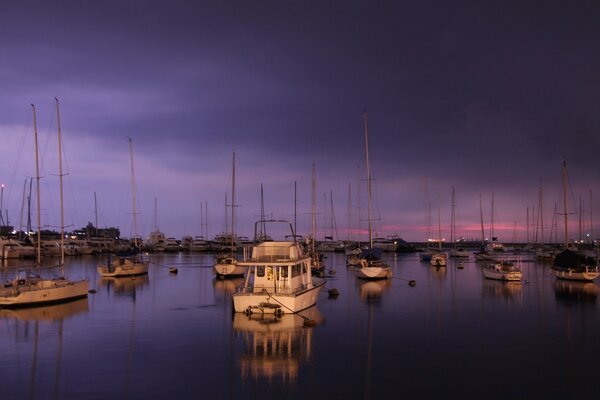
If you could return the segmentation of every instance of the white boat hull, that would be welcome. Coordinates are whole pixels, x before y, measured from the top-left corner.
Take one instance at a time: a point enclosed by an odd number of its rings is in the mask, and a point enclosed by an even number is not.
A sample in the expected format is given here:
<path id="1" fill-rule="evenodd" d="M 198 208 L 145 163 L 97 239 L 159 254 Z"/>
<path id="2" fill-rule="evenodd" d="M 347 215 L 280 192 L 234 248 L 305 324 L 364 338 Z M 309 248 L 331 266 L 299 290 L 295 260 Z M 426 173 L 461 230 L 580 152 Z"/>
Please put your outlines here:
<path id="1" fill-rule="evenodd" d="M 33 283 L 21 284 L 16 283 L 11 287 L 5 287 L 0 290 L 0 307 L 7 307 L 30 306 L 41 304 L 59 302 L 86 297 L 88 293 L 88 280 L 75 281 L 71 281 L 64 279 L 41 279 Z"/>
<path id="2" fill-rule="evenodd" d="M 556 278 L 565 280 L 580 281 L 592 281 L 600 276 L 600 272 L 594 271 L 581 271 L 579 272 L 571 270 L 556 270 L 555 273 Z"/>
<path id="3" fill-rule="evenodd" d="M 482 273 L 485 278 L 503 281 L 521 281 L 523 276 L 520 268 L 512 265 L 512 264 L 497 263 L 487 265 L 482 268 Z"/>
<path id="4" fill-rule="evenodd" d="M 285 314 L 286 313 L 296 313 L 315 305 L 320 291 L 325 283 L 324 280 L 318 280 L 314 283 L 310 287 L 291 294 L 271 293 L 257 289 L 253 292 L 238 292 L 232 295 L 233 303 L 235 312 L 256 313 L 255 312 L 268 314 L 277 313 Z"/>
<path id="5" fill-rule="evenodd" d="M 129 260 L 125 260 L 123 264 L 112 263 L 109 265 L 102 265 L 98 266 L 97 270 L 100 275 L 104 277 L 110 277 L 131 276 L 147 274 L 148 272 L 149 266 L 148 262 L 143 262 L 139 261 L 133 262 Z"/>
<path id="6" fill-rule="evenodd" d="M 248 267 L 241 267 L 236 264 L 238 263 L 216 263 L 213 267 L 215 274 L 219 277 L 223 278 L 244 276 L 244 275 Z"/>
<path id="7" fill-rule="evenodd" d="M 355 268 L 355 271 L 358 279 L 367 279 L 371 280 L 380 279 L 390 279 L 392 275 L 391 270 L 389 266 L 367 266 L 365 267 L 360 265 Z"/>

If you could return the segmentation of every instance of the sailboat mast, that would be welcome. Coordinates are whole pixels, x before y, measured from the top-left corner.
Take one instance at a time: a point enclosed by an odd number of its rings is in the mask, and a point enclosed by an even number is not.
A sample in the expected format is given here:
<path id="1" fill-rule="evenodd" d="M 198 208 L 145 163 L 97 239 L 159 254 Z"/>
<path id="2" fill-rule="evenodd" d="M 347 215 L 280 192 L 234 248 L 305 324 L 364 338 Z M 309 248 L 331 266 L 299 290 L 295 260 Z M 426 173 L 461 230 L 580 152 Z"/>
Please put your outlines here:
<path id="1" fill-rule="evenodd" d="M 38 138 L 37 125 L 35 105 L 31 104 L 32 108 L 33 116 L 34 133 L 35 153 L 36 180 L 36 189 L 37 211 L 37 235 L 36 252 L 37 250 L 36 265 L 39 267 L 41 260 L 41 231 L 40 190 L 39 160 L 38 151 Z"/>
<path id="2" fill-rule="evenodd" d="M 347 214 L 348 212 L 347 219 L 347 233 L 346 237 L 349 241 L 353 240 L 352 229 L 352 207 L 351 188 L 351 184 L 352 183 L 348 182 L 348 197 Z"/>
<path id="3" fill-rule="evenodd" d="M 231 251 L 234 252 L 236 251 L 235 246 L 236 248 L 235 241 L 235 185 L 236 172 L 235 165 L 235 152 L 233 152 L 232 165 L 232 197 L 231 202 L 232 200 L 231 209 Z"/>
<path id="4" fill-rule="evenodd" d="M 563 199 L 564 221 L 564 241 L 565 249 L 568 245 L 568 228 L 567 205 L 567 188 L 566 190 L 567 182 L 567 172 L 566 161 L 563 161 L 563 171 L 562 175 L 563 181 Z"/>
<path id="5" fill-rule="evenodd" d="M 97 203 L 97 199 L 96 192 L 94 192 L 94 207 L 95 223 L 95 227 L 97 230 L 98 226 L 98 218 Z"/>
<path id="6" fill-rule="evenodd" d="M 485 239 L 484 226 L 483 219 L 482 200 L 482 196 L 480 193 L 480 218 L 481 228 L 482 242 L 482 246 L 486 245 L 485 244 Z"/>
<path id="7" fill-rule="evenodd" d="M 357 196 L 357 228 L 359 233 L 358 236 L 359 245 L 362 237 L 361 230 L 362 225 L 361 222 L 361 199 L 360 195 L 361 191 L 360 178 L 360 167 L 358 163 L 357 165 L 357 176 L 356 174 L 357 182 L 357 190 L 356 188 Z"/>
<path id="8" fill-rule="evenodd" d="M 367 179 L 368 201 L 368 221 L 369 241 L 369 245 L 371 249 L 373 244 L 372 233 L 372 227 L 371 204 L 371 176 L 369 158 L 368 135 L 368 131 L 367 114 L 366 109 L 363 113 L 364 126 L 365 140 L 365 147 L 366 163 Z"/>
<path id="9" fill-rule="evenodd" d="M 61 237 L 61 268 L 64 267 L 64 260 L 65 256 L 64 249 L 64 214 L 63 191 L 63 182 L 62 159 L 62 136 L 60 118 L 59 100 L 55 96 L 57 117 L 58 137 L 58 146 L 59 168 L 59 175 L 60 197 L 60 209 L 61 225 L 60 229 Z"/>
<path id="10" fill-rule="evenodd" d="M 591 244 L 594 244 L 593 223 L 593 216 L 592 197 L 592 192 L 590 189 L 589 193 L 590 203 L 590 238 Z"/>
<path id="11" fill-rule="evenodd" d="M 312 168 L 312 180 L 311 203 L 311 250 L 313 256 L 315 249 L 316 233 L 316 167 L 313 161 Z"/>
<path id="12" fill-rule="evenodd" d="M 452 192 L 451 213 L 451 235 L 450 240 L 453 246 L 455 242 L 454 238 L 455 232 L 455 193 L 454 184 L 452 187 Z"/>
<path id="13" fill-rule="evenodd" d="M 544 227 L 543 223 L 544 219 L 543 210 L 543 191 L 542 180 L 540 179 L 539 199 L 539 203 L 538 208 L 540 216 L 540 242 L 543 246 L 544 242 Z"/>
<path id="14" fill-rule="evenodd" d="M 136 248 L 138 247 L 137 226 L 136 200 L 135 176 L 134 169 L 133 147 L 132 143 L 132 139 L 128 136 L 130 151 L 131 173 L 132 199 L 133 221 L 133 228 L 134 244 Z"/>

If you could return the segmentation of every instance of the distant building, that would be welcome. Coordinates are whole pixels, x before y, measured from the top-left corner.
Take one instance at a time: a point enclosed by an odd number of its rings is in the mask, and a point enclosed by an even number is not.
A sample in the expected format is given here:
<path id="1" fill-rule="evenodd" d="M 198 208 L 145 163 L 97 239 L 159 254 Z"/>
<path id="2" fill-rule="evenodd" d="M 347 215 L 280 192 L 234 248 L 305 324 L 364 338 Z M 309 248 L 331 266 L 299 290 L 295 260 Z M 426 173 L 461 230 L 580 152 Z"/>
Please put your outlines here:
<path id="1" fill-rule="evenodd" d="M 108 238 L 115 239 L 120 237 L 120 229 L 116 227 L 97 228 L 90 222 L 88 222 L 88 225 L 78 230 L 71 232 L 79 238 Z"/>

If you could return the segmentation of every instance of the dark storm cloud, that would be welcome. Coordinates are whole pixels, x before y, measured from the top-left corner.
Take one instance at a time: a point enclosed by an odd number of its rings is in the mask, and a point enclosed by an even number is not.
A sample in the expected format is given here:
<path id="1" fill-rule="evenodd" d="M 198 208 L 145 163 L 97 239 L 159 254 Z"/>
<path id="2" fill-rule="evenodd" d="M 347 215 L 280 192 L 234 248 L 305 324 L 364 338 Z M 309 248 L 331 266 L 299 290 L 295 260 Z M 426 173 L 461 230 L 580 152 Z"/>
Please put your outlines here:
<path id="1" fill-rule="evenodd" d="M 348 182 L 356 181 L 356 165 L 364 163 L 362 109 L 367 107 L 373 168 L 379 182 L 381 202 L 395 213 L 419 203 L 414 197 L 425 199 L 425 181 L 448 194 L 452 183 L 461 186 L 461 196 L 476 204 L 479 193 L 516 187 L 515 192 L 534 191 L 539 178 L 558 180 L 561 160 L 568 159 L 575 176 L 592 187 L 600 165 L 592 150 L 597 147 L 600 57 L 597 17 L 600 6 L 591 1 L 490 2 L 294 1 L 160 1 L 50 2 L 24 1 L 3 5 L 0 14 L 0 124 L 7 126 L 30 124 L 29 103 L 42 103 L 49 109 L 53 95 L 62 98 L 66 126 L 81 137 L 100 138 L 108 151 L 122 151 L 124 136 L 134 136 L 137 150 L 164 171 L 205 171 L 220 175 L 225 182 L 232 150 L 252 161 L 252 170 L 270 172 L 273 182 L 298 179 L 309 185 L 311 162 L 318 163 L 319 191 L 333 187 L 342 203 Z M 243 172 L 250 185 L 266 177 Z M 276 177 L 269 165 L 278 165 Z"/>

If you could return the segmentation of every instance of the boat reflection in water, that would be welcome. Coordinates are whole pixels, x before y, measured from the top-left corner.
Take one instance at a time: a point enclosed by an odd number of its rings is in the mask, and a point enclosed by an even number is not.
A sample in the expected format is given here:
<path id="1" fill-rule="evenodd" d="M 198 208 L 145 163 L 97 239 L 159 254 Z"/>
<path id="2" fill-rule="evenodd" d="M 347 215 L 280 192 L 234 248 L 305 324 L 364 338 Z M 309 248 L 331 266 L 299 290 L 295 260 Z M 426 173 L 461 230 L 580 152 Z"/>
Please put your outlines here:
<path id="1" fill-rule="evenodd" d="M 489 297 L 490 298 L 495 298 L 513 302 L 513 301 L 520 302 L 522 301 L 522 294 L 523 285 L 521 281 L 506 281 L 483 279 L 483 298 Z"/>
<path id="2" fill-rule="evenodd" d="M 213 278 L 213 286 L 217 291 L 229 294 L 235 293 L 236 289 L 244 284 L 245 278 L 243 277 L 234 277 L 226 279 Z"/>
<path id="3" fill-rule="evenodd" d="M 357 281 L 357 286 L 358 284 L 361 299 L 368 301 L 373 300 L 380 300 L 386 290 L 390 288 L 391 284 L 391 280 L 387 279 L 386 280 L 366 281 Z"/>
<path id="4" fill-rule="evenodd" d="M 105 286 L 109 292 L 112 290 L 116 296 L 135 297 L 136 291 L 145 287 L 149 286 L 149 276 L 147 275 L 116 277 L 103 277 L 99 279 L 100 286 Z"/>
<path id="5" fill-rule="evenodd" d="M 243 313 L 235 313 L 233 320 L 233 329 L 243 339 L 245 350 L 241 356 L 239 364 L 242 380 L 251 379 L 255 381 L 264 380 L 271 382 L 278 380 L 282 383 L 292 383 L 296 382 L 301 364 L 312 359 L 313 324 L 307 325 L 305 321 L 310 320 L 319 325 L 323 320 L 318 308 L 314 306 L 295 314 L 286 314 L 279 316 L 272 314 L 254 313 L 247 315 Z"/>
<path id="6" fill-rule="evenodd" d="M 25 322 L 30 321 L 42 321 L 53 322 L 62 321 L 74 315 L 82 313 L 88 312 L 88 298 L 83 298 L 78 300 L 62 303 L 50 305 L 24 308 L 4 309 L 0 309 L 0 318 L 13 318 L 19 321 Z"/>
<path id="7" fill-rule="evenodd" d="M 597 299 L 599 290 L 598 285 L 592 282 L 577 281 L 573 281 L 558 279 L 556 279 L 554 283 L 555 295 L 555 299 L 565 304 L 595 303 Z"/>
<path id="8" fill-rule="evenodd" d="M 87 297 L 76 300 L 50 305 L 24 308 L 0 309 L 0 324 L 8 326 L 7 332 L 15 332 L 15 348 L 20 348 L 22 343 L 26 343 L 27 349 L 31 351 L 31 360 L 19 358 L 18 363 L 4 362 L 5 366 L 0 366 L 0 376 L 10 376 L 17 368 L 24 378 L 24 372 L 30 364 L 29 376 L 22 387 L 18 382 L 9 387 L 4 387 L 2 399 L 6 394 L 6 398 L 51 398 L 58 399 L 63 398 L 61 393 L 64 388 L 62 373 L 63 355 L 63 341 L 64 321 L 76 315 L 89 312 Z M 47 382 L 52 382 L 52 391 L 46 390 Z M 47 354 L 55 354 L 55 359 L 49 358 Z M 5 362 L 11 358 L 7 353 Z M 35 396 L 42 393 L 39 387 L 43 388 L 43 395 Z M 14 389 L 18 392 L 18 396 L 13 393 Z M 42 360 L 37 360 L 39 355 Z"/>

